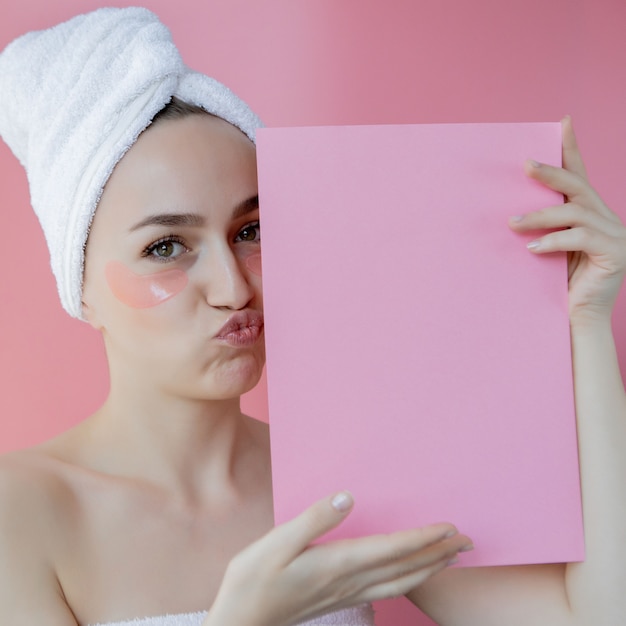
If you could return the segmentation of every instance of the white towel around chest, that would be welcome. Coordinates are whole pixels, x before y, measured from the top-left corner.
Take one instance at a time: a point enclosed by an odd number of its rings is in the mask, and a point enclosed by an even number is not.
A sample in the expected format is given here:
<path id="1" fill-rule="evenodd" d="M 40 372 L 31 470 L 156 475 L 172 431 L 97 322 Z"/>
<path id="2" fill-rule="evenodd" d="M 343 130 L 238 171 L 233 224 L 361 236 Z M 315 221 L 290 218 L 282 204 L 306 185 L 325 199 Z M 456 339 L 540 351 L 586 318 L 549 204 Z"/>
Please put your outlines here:
<path id="1" fill-rule="evenodd" d="M 359 607 L 338 611 L 303 623 L 299 626 L 375 626 L 374 619 L 374 612 L 370 605 L 365 605 Z M 136 619 L 120 622 L 95 624 L 91 626 L 201 626 L 202 621 L 206 616 L 206 612 L 197 612 Z"/>

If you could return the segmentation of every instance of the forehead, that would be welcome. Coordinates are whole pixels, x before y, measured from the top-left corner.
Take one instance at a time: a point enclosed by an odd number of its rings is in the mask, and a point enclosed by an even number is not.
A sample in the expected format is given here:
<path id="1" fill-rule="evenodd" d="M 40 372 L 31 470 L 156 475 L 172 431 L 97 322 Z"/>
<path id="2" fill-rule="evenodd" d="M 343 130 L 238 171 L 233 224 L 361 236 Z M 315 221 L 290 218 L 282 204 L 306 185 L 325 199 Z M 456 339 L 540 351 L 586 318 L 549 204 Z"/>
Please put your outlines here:
<path id="1" fill-rule="evenodd" d="M 237 128 L 214 116 L 197 114 L 178 119 L 162 120 L 142 133 L 136 142 L 116 166 L 104 189 L 94 221 L 94 227 L 105 213 L 117 213 L 119 217 L 137 217 L 138 211 L 189 210 L 201 211 L 222 206 L 229 207 L 257 194 L 255 145 Z"/>

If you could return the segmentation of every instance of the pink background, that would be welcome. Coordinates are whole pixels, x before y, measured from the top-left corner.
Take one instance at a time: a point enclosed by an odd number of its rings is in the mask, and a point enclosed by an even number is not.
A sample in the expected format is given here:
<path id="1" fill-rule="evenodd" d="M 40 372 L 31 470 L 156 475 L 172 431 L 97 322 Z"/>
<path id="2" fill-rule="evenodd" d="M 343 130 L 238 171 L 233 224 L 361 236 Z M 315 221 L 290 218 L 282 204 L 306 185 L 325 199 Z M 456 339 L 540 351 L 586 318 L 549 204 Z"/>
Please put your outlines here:
<path id="1" fill-rule="evenodd" d="M 187 63 L 222 80 L 247 100 L 270 125 L 528 121 L 553 121 L 570 112 L 573 116 L 592 180 L 609 205 L 626 217 L 623 198 L 626 92 L 626 5 L 620 0 L 419 0 L 215 0 L 145 0 L 144 5 L 156 11 L 170 27 Z M 0 376 L 4 405 L 0 429 L 0 451 L 36 443 L 72 425 L 94 409 L 106 394 L 107 378 L 99 339 L 88 327 L 67 317 L 58 303 L 42 234 L 28 206 L 27 185 L 23 172 L 4 144 L 0 144 L 0 200 L 5 218 L 1 285 L 5 306 L 0 309 Z M 0 47 L 27 30 L 46 27 L 80 12 L 106 5 L 124 6 L 130 3 L 83 0 L 3 0 L 0 12 Z M 380 626 L 426 625 L 407 602 L 382 603 Z M 621 297 L 615 316 L 617 340 L 622 361 L 626 360 L 626 298 Z M 262 389 L 246 399 L 247 410 L 263 418 L 267 413 Z"/>

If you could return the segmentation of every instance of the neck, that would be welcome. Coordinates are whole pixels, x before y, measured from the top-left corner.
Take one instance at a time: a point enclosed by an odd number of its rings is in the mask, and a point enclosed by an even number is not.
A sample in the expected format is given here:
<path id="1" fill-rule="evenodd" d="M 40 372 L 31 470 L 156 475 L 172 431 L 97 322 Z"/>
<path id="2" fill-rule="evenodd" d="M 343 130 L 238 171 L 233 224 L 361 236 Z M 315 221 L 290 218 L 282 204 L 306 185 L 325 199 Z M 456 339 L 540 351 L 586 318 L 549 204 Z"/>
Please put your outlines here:
<path id="1" fill-rule="evenodd" d="M 234 498 L 238 499 L 250 486 L 250 481 L 254 480 L 251 469 L 268 462 L 266 444 L 260 427 L 249 418 L 241 414 L 238 398 L 225 400 L 195 401 L 153 394 L 135 393 L 113 388 L 107 401 L 90 420 L 90 438 L 101 452 L 98 458 L 91 460 L 103 471 L 152 482 L 189 502 L 208 501 L 226 503 Z"/>

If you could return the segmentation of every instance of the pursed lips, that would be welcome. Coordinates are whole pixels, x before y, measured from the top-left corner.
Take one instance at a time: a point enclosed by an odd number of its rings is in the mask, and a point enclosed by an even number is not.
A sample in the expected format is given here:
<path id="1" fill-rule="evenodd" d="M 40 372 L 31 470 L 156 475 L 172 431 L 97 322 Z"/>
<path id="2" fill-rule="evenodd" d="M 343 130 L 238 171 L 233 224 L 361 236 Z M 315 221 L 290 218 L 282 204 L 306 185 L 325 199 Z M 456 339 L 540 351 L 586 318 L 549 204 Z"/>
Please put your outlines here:
<path id="1" fill-rule="evenodd" d="M 236 313 L 231 316 L 222 327 L 215 336 L 216 339 L 225 341 L 231 345 L 240 346 L 251 344 L 256 342 L 261 333 L 263 326 L 263 316 L 262 312 L 253 310 L 244 310 Z"/>

